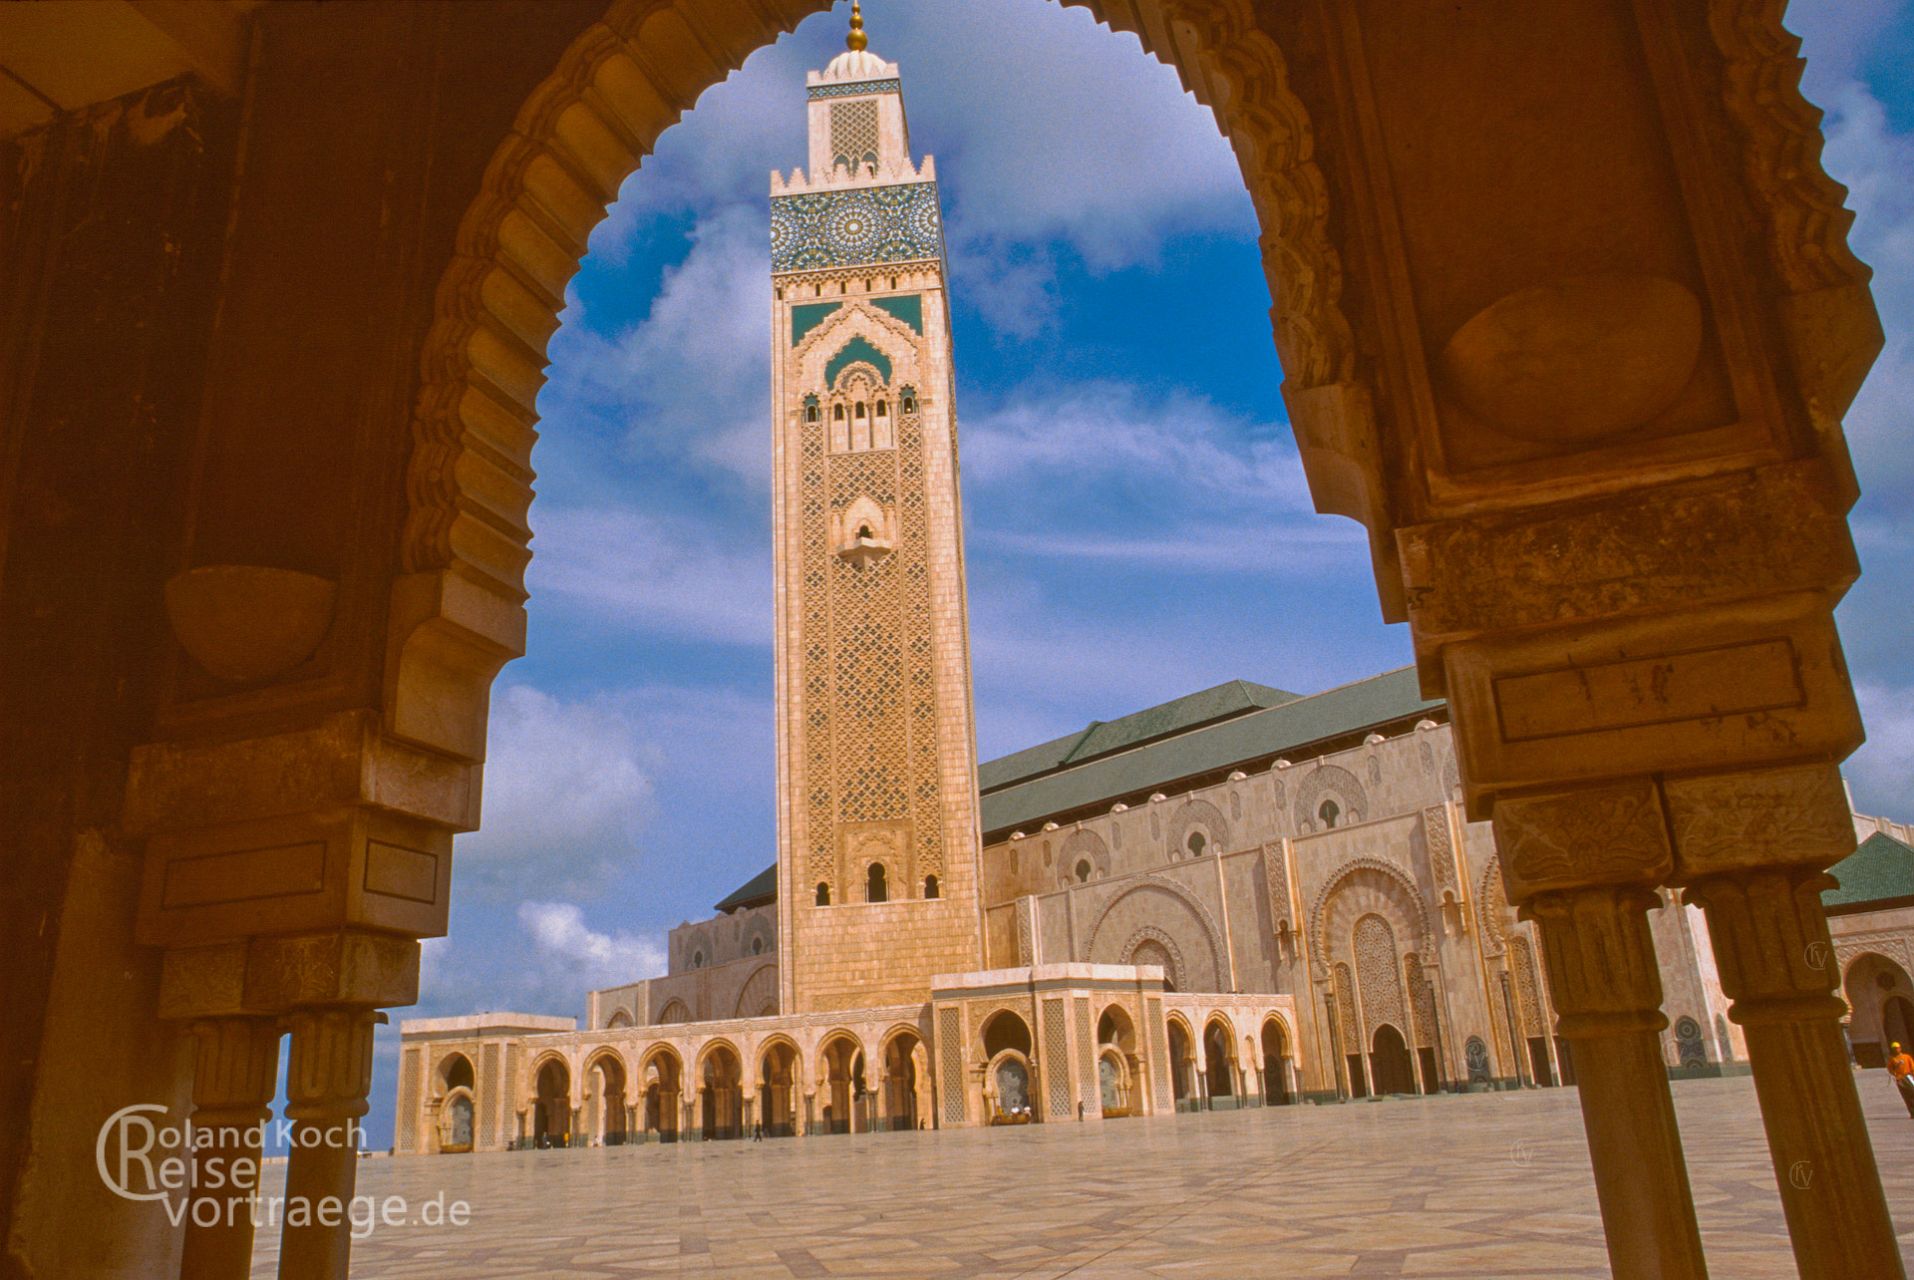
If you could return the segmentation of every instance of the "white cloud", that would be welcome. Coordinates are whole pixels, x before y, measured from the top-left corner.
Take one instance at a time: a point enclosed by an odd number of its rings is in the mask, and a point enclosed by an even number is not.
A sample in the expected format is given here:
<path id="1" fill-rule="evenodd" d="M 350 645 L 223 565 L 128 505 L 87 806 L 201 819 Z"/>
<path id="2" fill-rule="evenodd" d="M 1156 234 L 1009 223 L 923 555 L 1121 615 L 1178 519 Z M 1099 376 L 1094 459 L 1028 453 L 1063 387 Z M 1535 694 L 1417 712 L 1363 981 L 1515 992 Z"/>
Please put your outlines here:
<path id="1" fill-rule="evenodd" d="M 1866 745 L 1846 762 L 1845 770 L 1854 791 L 1856 805 L 1859 810 L 1904 821 L 1914 819 L 1909 800 L 1914 799 L 1914 687 L 1896 687 L 1874 682 L 1857 682 L 1856 691 L 1869 737 Z"/>
<path id="2" fill-rule="evenodd" d="M 1026 387 L 960 424 L 966 481 L 980 485 L 1012 484 L 1027 492 L 1037 483 L 1065 483 L 1078 488 L 1090 482 L 1126 478 L 1174 496 L 1177 506 L 1245 503 L 1263 511 L 1308 511 L 1308 493 L 1297 454 L 1282 427 L 1245 422 L 1187 391 L 1155 396 L 1122 382 L 1085 382 L 1048 390 Z"/>
<path id="3" fill-rule="evenodd" d="M 1110 33 L 1083 11 L 1019 0 L 967 0 L 962 4 L 873 4 L 867 16 L 875 51 L 901 65 L 917 154 L 936 153 L 945 188 L 953 258 L 1009 266 L 1007 288 L 977 298 L 1008 332 L 1025 332 L 1046 307 L 1052 260 L 1029 247 L 1065 241 L 1097 270 L 1152 261 L 1166 236 L 1194 230 L 1252 231 L 1253 213 L 1232 152 L 1210 111 L 1182 89 L 1173 70 L 1143 52 L 1135 35 Z M 752 221 L 762 251 L 769 170 L 801 167 L 806 158 L 803 74 L 833 56 L 843 28 L 841 12 L 808 19 L 796 36 L 759 52 L 664 135 L 593 236 L 590 250 L 607 262 L 620 263 L 666 217 L 736 211 Z"/>
<path id="4" fill-rule="evenodd" d="M 1857 77 L 1877 38 L 1899 20 L 1906 7 L 1906 0 L 1796 0 L 1787 10 L 1785 25 L 1802 37 L 1807 66 L 1803 82 L 1817 101 L 1822 87 Z"/>
<path id="5" fill-rule="evenodd" d="M 480 831 L 456 838 L 455 867 L 459 882 L 489 896 L 523 893 L 526 885 L 537 885 L 553 892 L 580 893 L 601 885 L 636 857 L 637 836 L 652 787 L 639 761 L 641 750 L 634 721 L 617 702 L 564 702 L 528 685 L 505 685 L 493 694 Z"/>
<path id="6" fill-rule="evenodd" d="M 772 601 L 770 545 L 763 526 L 743 530 L 717 517 L 707 521 L 650 514 L 631 506 L 542 509 L 537 518 L 538 540 L 529 580 L 535 602 L 548 595 L 569 610 L 586 613 L 599 624 L 675 638 L 760 646 L 772 641 Z"/>
<path id="7" fill-rule="evenodd" d="M 583 909 L 577 903 L 553 901 L 527 901 L 519 905 L 517 918 L 532 940 L 538 956 L 576 991 L 623 983 L 664 973 L 667 957 L 663 943 L 656 937 L 596 931 L 586 924 Z"/>
<path id="8" fill-rule="evenodd" d="M 568 307 L 567 322 L 553 342 L 554 380 L 548 413 L 561 414 L 578 404 L 622 422 L 629 452 L 688 459 L 739 476 L 759 490 L 768 488 L 770 275 L 764 212 L 731 205 L 700 217 L 691 232 L 692 246 L 682 263 L 668 271 L 646 317 L 622 332 L 608 335 L 593 329 L 581 306 Z"/>

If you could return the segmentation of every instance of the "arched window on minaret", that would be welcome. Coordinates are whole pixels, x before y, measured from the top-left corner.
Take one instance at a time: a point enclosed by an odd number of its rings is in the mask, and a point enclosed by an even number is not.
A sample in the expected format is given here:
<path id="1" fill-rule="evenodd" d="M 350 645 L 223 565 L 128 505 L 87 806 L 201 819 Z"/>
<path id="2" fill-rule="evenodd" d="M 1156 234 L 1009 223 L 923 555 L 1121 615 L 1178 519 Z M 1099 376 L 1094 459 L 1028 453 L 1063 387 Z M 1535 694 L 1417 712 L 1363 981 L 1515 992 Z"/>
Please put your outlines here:
<path id="1" fill-rule="evenodd" d="M 887 874 L 882 863 L 871 863 L 867 873 L 867 902 L 880 903 L 888 900 Z"/>
<path id="2" fill-rule="evenodd" d="M 814 423 L 818 421 L 820 416 L 819 409 L 819 401 L 817 395 L 809 395 L 804 399 L 805 415 L 805 421 Z"/>
<path id="3" fill-rule="evenodd" d="M 938 879 L 934 874 L 926 877 L 924 885 L 924 898 L 929 899 L 937 899 L 939 895 L 939 888 Z"/>
<path id="4" fill-rule="evenodd" d="M 830 891 L 828 883 L 821 882 L 816 886 L 815 895 L 815 905 L 822 907 L 830 905 Z"/>

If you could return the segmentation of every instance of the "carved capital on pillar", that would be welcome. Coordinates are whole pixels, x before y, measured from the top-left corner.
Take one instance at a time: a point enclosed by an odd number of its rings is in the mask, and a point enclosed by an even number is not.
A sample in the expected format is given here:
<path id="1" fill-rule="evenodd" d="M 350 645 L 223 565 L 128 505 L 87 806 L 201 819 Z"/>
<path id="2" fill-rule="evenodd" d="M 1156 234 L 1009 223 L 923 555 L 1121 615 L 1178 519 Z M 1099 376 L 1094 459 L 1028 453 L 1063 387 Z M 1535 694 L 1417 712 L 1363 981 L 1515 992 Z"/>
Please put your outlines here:
<path id="1" fill-rule="evenodd" d="M 1640 886 L 1602 886 L 1537 894 L 1522 910 L 1523 916 L 1538 923 L 1561 1035 L 1572 1038 L 1613 1034 L 1620 1031 L 1659 1030 L 1668 1024 L 1660 1009 L 1662 989 L 1646 912 L 1661 904 L 1657 893 Z"/>
<path id="2" fill-rule="evenodd" d="M 365 1007 L 321 1007 L 295 1010 L 287 1019 L 291 1037 L 287 1079 L 287 1116 L 300 1121 L 355 1118 L 366 1114 L 371 1074 L 374 1028 L 385 1020 L 385 1014 Z"/>
<path id="3" fill-rule="evenodd" d="M 1731 872 L 1702 879 L 1688 886 L 1685 897 L 1702 908 L 1707 918 L 1723 990 L 1734 1003 L 1729 1016 L 1741 1026 L 1818 1017 L 1839 1018 L 1846 1007 L 1831 994 L 1839 978 L 1820 894 L 1836 882 L 1817 867 L 1799 865 Z"/>
<path id="4" fill-rule="evenodd" d="M 276 1085 L 280 1028 L 275 1019 L 260 1017 L 203 1018 L 192 1023 L 189 1029 L 195 1044 L 195 1066 L 192 1092 L 196 1124 L 253 1124 L 264 1118 Z"/>
<path id="5" fill-rule="evenodd" d="M 1501 798 L 1494 809 L 1493 822 L 1510 900 L 1518 904 L 1541 892 L 1601 884 L 1656 884 L 1673 868 L 1659 797 L 1651 780 L 1642 778 L 1611 785 Z"/>
<path id="6" fill-rule="evenodd" d="M 1856 844 L 1852 816 L 1837 767 L 1820 763 L 1794 767 L 1743 771 L 1669 780 L 1662 784 L 1675 842 L 1676 880 L 1691 881 L 1729 870 L 1791 864 L 1826 867 L 1853 852 Z"/>

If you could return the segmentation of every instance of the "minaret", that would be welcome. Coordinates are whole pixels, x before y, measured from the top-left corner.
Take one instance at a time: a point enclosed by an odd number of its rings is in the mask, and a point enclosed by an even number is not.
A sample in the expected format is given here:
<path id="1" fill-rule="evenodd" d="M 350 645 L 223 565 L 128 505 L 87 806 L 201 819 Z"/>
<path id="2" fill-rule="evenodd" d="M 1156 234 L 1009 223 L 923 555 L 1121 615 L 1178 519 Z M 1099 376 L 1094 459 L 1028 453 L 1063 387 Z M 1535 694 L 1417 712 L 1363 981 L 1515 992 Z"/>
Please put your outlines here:
<path id="1" fill-rule="evenodd" d="M 772 177 L 773 419 L 779 789 L 780 1008 L 787 1013 L 923 1001 L 933 974 L 974 969 L 981 964 L 980 839 L 950 337 L 941 217 L 932 159 L 917 167 L 910 156 L 898 67 L 867 50 L 860 8 L 854 3 L 847 51 L 808 77 L 809 169 Z"/>

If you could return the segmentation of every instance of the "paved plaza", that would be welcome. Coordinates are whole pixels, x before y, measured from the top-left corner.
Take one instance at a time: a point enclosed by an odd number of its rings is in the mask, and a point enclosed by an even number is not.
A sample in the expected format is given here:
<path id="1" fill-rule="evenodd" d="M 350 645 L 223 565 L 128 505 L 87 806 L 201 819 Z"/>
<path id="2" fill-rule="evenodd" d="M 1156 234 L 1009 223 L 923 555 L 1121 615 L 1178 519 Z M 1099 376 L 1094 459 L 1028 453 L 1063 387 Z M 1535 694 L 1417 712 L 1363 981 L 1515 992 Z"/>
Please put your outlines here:
<path id="1" fill-rule="evenodd" d="M 1259 1276 L 1595 1277 L 1608 1274 L 1575 1091 L 1564 1089 L 1076 1125 L 364 1161 L 361 1193 L 406 1196 L 415 1207 L 441 1193 L 470 1202 L 473 1220 L 464 1228 L 381 1227 L 355 1246 L 355 1278 L 691 1275 L 771 1280 L 811 1277 L 992 1277 L 1000 1280 Z M 1795 1276 L 1750 1081 L 1740 1078 L 1674 1085 L 1711 1274 L 1729 1280 Z M 1891 1205 L 1901 1214 L 1903 1254 L 1914 1259 L 1914 1127 L 1880 1071 L 1859 1079 Z M 262 1232 L 255 1273 L 270 1276 L 278 1240 Z"/>

